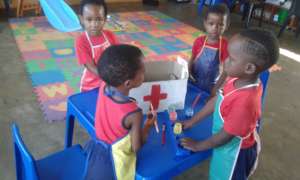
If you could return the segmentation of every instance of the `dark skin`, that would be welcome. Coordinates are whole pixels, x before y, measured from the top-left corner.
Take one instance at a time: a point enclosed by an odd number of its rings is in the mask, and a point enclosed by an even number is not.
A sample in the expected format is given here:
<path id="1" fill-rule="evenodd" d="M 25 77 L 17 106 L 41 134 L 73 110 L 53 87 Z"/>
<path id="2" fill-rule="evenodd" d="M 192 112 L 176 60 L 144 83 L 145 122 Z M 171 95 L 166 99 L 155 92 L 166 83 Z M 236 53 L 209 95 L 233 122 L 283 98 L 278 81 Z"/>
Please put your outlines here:
<path id="1" fill-rule="evenodd" d="M 131 113 L 125 120 L 124 118 L 124 125 L 129 131 L 131 139 L 132 149 L 134 153 L 138 152 L 138 151 L 146 141 L 148 137 L 149 132 L 154 123 L 155 117 L 156 119 L 155 115 L 150 118 L 148 118 L 144 125 L 144 128 L 142 128 L 143 116 L 142 112 Z M 115 87 L 118 91 L 124 95 L 128 96 L 129 94 L 130 89 L 135 88 L 140 86 L 144 80 L 144 76 L 145 70 L 144 65 L 145 64 L 141 63 L 141 67 L 139 71 L 137 73 L 134 79 L 127 80 L 123 83 L 117 87 Z M 115 96 L 114 99 L 119 100 L 123 100 L 121 97 Z"/>
<path id="2" fill-rule="evenodd" d="M 85 5 L 83 9 L 82 16 L 80 16 L 80 19 L 82 24 L 89 36 L 97 36 L 101 35 L 104 25 L 106 21 L 106 17 L 104 9 L 102 6 L 88 4 L 86 5 Z M 98 73 L 95 62 L 94 60 L 89 60 L 88 63 L 84 64 L 84 65 L 88 70 L 89 71 L 98 76 Z"/>
<path id="3" fill-rule="evenodd" d="M 261 72 L 253 62 L 254 62 L 255 57 L 246 53 L 242 50 L 245 40 L 245 39 L 239 35 L 235 35 L 230 41 L 228 46 L 229 56 L 229 60 L 225 63 L 224 67 L 224 71 L 231 77 L 236 77 L 238 78 L 234 83 L 235 88 L 240 88 L 253 83 L 257 82 L 259 73 Z M 221 131 L 206 140 L 202 141 L 196 141 L 189 138 L 185 138 L 181 140 L 181 145 L 185 148 L 195 152 L 197 151 L 201 151 L 221 146 L 229 142 L 234 136 L 228 133 L 222 129 Z M 207 116 L 213 113 L 217 97 L 212 97 L 207 103 L 204 108 L 189 120 L 182 122 L 184 130 L 190 128 L 195 124 L 200 122 Z"/>
<path id="4" fill-rule="evenodd" d="M 207 43 L 212 44 L 219 42 L 220 37 L 224 32 L 228 26 L 227 19 L 229 17 L 220 15 L 221 14 L 210 13 L 204 21 L 204 26 L 207 36 Z M 221 75 L 216 84 L 212 89 L 211 92 L 211 97 L 215 96 L 217 91 L 223 84 L 224 83 L 227 76 L 225 72 L 223 71 L 221 71 Z M 189 72 L 191 72 L 193 63 L 196 57 L 192 56 L 189 62 Z M 196 80 L 190 73 L 190 79 L 195 82 L 196 82 Z M 223 67 L 220 68 L 223 69 Z"/>

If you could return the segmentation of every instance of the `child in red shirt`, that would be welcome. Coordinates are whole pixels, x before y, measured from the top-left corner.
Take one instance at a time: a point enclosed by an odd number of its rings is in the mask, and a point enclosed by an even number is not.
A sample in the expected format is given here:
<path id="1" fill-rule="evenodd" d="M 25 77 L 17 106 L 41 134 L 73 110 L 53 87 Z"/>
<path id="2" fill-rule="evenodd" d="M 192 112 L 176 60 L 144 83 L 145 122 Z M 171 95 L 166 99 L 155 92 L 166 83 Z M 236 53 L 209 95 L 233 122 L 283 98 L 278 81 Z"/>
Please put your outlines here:
<path id="1" fill-rule="evenodd" d="M 109 31 L 103 29 L 104 25 L 106 21 L 107 9 L 106 3 L 102 0 L 82 0 L 80 5 L 81 11 L 80 19 L 83 26 L 85 30 L 76 40 L 75 45 L 76 54 L 80 65 L 84 65 L 84 69 L 81 80 L 80 85 L 80 91 L 87 91 L 100 86 L 101 79 L 98 75 L 96 65 L 103 51 L 108 47 L 113 44 L 117 44 L 117 40 L 113 33 Z"/>
<path id="2" fill-rule="evenodd" d="M 219 88 L 224 81 L 226 77 L 225 72 L 219 77 L 223 64 L 228 56 L 227 47 L 228 43 L 226 38 L 222 37 L 224 32 L 228 26 L 229 22 L 229 11 L 227 7 L 221 4 L 209 7 L 204 17 L 204 28 L 206 32 L 206 35 L 202 35 L 195 40 L 192 50 L 192 54 L 191 59 L 189 64 L 189 68 L 191 73 L 191 79 L 194 84 L 201 89 L 206 91 L 210 93 L 212 92 L 212 96 L 214 95 L 217 88 Z"/>
<path id="3" fill-rule="evenodd" d="M 222 90 L 214 97 L 208 101 L 204 108 L 189 120 L 183 122 L 184 129 L 189 128 L 194 124 L 201 121 L 205 117 L 213 112 L 213 126 L 212 130 L 213 134 L 209 139 L 197 142 L 191 139 L 183 139 L 181 143 L 184 147 L 193 151 L 200 151 L 213 148 L 213 153 L 210 168 L 210 180 L 220 179 L 225 180 L 231 179 L 238 180 L 246 180 L 252 173 L 256 166 L 260 143 L 256 130 L 257 125 L 261 115 L 261 106 L 262 86 L 259 80 L 259 74 L 269 68 L 277 62 L 279 54 L 279 48 L 277 39 L 271 32 L 259 29 L 252 29 L 250 30 L 245 30 L 234 36 L 229 42 L 228 48 L 229 54 L 229 59 L 224 66 L 224 70 L 229 77 Z"/>
<path id="4" fill-rule="evenodd" d="M 97 140 L 93 140 L 88 143 L 87 151 L 89 158 L 88 168 L 86 176 L 86 179 L 135 179 L 136 154 L 145 141 L 148 135 L 150 128 L 153 124 L 155 116 L 147 120 L 142 130 L 143 117 L 141 109 L 137 105 L 134 99 L 128 97 L 130 89 L 140 86 L 144 80 L 144 76 L 145 70 L 143 62 L 143 55 L 140 49 L 134 46 L 128 45 L 113 45 L 106 49 L 103 53 L 97 66 L 98 71 L 104 82 L 100 86 L 96 109 L 95 122 L 95 128 Z"/>

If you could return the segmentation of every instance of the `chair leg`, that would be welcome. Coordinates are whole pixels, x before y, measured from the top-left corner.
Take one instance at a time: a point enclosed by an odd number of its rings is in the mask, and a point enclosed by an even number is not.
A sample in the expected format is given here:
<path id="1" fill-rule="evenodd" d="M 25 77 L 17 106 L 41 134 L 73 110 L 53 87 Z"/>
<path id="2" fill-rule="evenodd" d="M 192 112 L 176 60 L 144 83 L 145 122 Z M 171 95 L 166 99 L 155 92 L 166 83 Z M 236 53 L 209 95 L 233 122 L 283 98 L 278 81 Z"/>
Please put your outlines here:
<path id="1" fill-rule="evenodd" d="M 65 149 L 71 147 L 72 145 L 73 133 L 74 127 L 74 123 L 75 117 L 73 115 L 69 115 L 67 112 L 66 123 L 66 127 L 65 142 Z"/>
<path id="2" fill-rule="evenodd" d="M 262 6 L 261 15 L 260 13 L 259 27 L 263 26 L 262 25 L 262 23 L 264 15 L 265 7 L 265 3 L 263 3 Z"/>
<path id="3" fill-rule="evenodd" d="M 282 25 L 278 34 L 277 36 L 279 39 L 287 26 L 291 17 L 292 16 L 288 16 L 287 18 Z"/>
<path id="4" fill-rule="evenodd" d="M 254 3 L 251 3 L 247 18 L 245 26 L 247 27 L 245 28 L 248 28 L 251 18 L 253 14 L 254 8 Z"/>
<path id="5" fill-rule="evenodd" d="M 244 21 L 245 20 L 249 12 L 250 6 L 251 5 L 247 2 L 245 3 L 244 4 L 243 10 L 242 21 Z"/>
<path id="6" fill-rule="evenodd" d="M 300 17 L 295 17 L 298 19 L 298 23 L 295 34 L 295 35 L 297 39 L 300 33 Z"/>

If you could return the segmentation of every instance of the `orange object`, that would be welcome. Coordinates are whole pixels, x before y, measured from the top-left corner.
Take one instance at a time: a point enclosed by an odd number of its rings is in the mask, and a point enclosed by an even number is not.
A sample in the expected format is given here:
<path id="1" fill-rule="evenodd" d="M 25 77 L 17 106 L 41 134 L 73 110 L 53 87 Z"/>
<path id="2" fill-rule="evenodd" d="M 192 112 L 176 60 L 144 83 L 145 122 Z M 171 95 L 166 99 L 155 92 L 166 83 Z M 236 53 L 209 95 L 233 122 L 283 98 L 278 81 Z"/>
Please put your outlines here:
<path id="1" fill-rule="evenodd" d="M 36 15 L 39 15 L 41 11 L 40 4 L 39 6 L 39 2 L 40 1 L 36 0 L 36 2 L 27 2 L 29 3 L 23 2 L 26 0 L 18 0 L 17 7 L 17 12 L 16 16 L 18 17 L 22 17 L 24 13 L 24 11 L 27 11 L 34 10 Z"/>

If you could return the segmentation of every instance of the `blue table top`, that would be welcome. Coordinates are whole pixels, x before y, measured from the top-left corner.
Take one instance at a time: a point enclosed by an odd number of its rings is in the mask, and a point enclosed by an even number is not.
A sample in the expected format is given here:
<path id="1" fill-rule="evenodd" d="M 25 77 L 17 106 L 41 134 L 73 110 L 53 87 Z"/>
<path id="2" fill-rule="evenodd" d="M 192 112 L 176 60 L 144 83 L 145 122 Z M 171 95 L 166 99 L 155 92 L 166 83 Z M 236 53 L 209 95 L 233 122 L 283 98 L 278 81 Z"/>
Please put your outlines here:
<path id="1" fill-rule="evenodd" d="M 177 175 L 206 159 L 212 154 L 210 150 L 191 154 L 186 156 L 176 156 L 176 141 L 173 133 L 169 116 L 167 112 L 158 113 L 158 123 L 160 131 L 158 134 L 153 127 L 151 130 L 148 139 L 146 143 L 139 152 L 137 156 L 137 170 L 136 179 L 167 179 L 167 177 L 172 177 Z M 88 122 L 93 128 L 96 103 L 98 95 L 98 89 L 96 89 L 91 91 L 74 95 L 69 98 L 69 103 L 73 104 L 86 118 Z M 184 136 L 199 140 L 205 139 L 211 136 L 212 121 L 212 117 L 210 116 L 189 130 L 184 131 Z M 190 107 L 193 101 L 198 94 L 201 93 L 201 97 L 198 104 L 195 107 L 194 112 L 199 111 L 203 106 L 209 94 L 201 91 L 189 83 L 186 98 L 185 107 Z M 162 146 L 162 133 L 161 129 L 162 123 L 166 123 L 166 143 Z M 177 110 L 178 120 L 182 120 L 186 119 L 184 110 Z"/>

